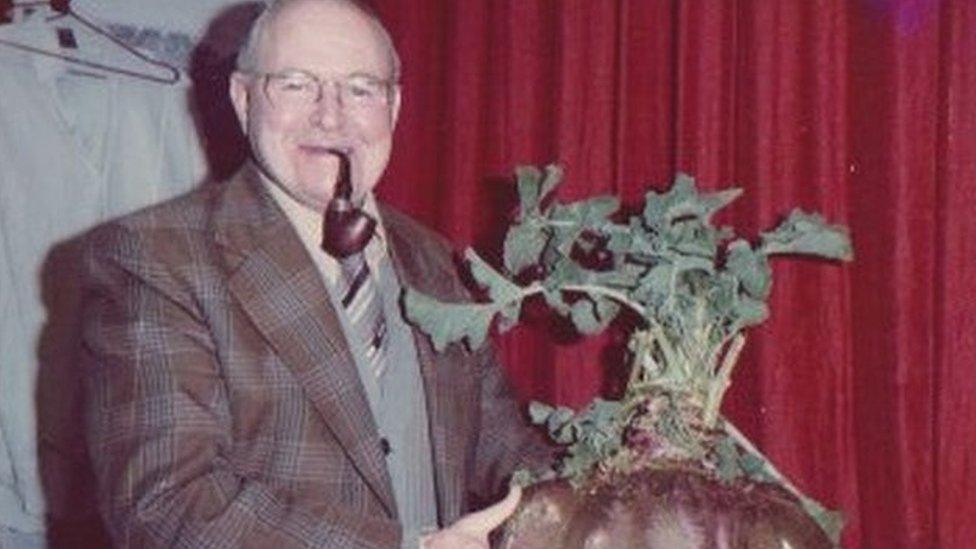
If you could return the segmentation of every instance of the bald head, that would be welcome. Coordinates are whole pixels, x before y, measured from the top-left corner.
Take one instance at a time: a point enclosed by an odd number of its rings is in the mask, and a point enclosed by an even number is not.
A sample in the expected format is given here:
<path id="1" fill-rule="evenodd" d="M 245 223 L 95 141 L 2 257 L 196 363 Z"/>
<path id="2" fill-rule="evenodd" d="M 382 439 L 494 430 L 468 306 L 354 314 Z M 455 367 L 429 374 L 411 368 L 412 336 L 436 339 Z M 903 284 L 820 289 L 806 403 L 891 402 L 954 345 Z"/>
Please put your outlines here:
<path id="1" fill-rule="evenodd" d="M 275 185 L 311 209 L 322 212 L 332 195 L 340 168 L 332 150 L 343 149 L 351 162 L 354 198 L 360 199 L 378 183 L 388 163 L 400 102 L 400 88 L 396 81 L 398 66 L 388 35 L 375 17 L 351 0 L 280 0 L 269 8 L 252 32 L 249 43 L 241 55 L 240 69 L 231 76 L 229 92 L 233 106 L 250 145 L 252 157 L 267 182 Z M 369 86 L 375 93 L 363 94 L 363 86 Z"/>
<path id="2" fill-rule="evenodd" d="M 240 51 L 237 58 L 237 69 L 244 72 L 260 70 L 261 55 L 268 37 L 276 21 L 285 13 L 304 4 L 328 4 L 338 7 L 353 10 L 366 19 L 373 28 L 377 40 L 386 50 L 391 70 L 390 79 L 395 82 L 399 80 L 401 73 L 401 63 L 391 36 L 374 11 L 360 1 L 354 0 L 272 0 L 270 4 L 254 22 Z"/>

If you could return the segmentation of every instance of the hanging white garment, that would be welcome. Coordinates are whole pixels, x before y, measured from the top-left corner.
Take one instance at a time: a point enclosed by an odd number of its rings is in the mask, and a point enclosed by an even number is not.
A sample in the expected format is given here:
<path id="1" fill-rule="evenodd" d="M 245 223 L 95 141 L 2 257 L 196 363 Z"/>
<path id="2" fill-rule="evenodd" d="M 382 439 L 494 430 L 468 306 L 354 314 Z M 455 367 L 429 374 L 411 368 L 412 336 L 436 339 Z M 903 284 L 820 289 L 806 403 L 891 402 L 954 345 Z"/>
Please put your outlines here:
<path id="1" fill-rule="evenodd" d="M 188 57 L 192 48 L 199 44 L 208 49 L 208 55 L 219 56 L 234 54 L 250 23 L 250 18 L 266 3 L 261 0 L 172 0 L 166 3 L 155 0 L 75 0 L 72 5 L 78 10 L 105 23 L 106 28 L 123 41 L 158 60 L 162 60 L 181 67 L 188 67 Z M 211 27 L 219 19 L 221 28 L 215 32 Z"/>
<path id="2" fill-rule="evenodd" d="M 203 180 L 206 170 L 205 158 L 188 105 L 187 85 L 167 86 L 110 74 L 84 75 L 93 71 L 57 60 L 0 47 L 0 238 L 0 525 L 22 532 L 42 532 L 45 503 L 38 469 L 36 400 L 38 371 L 45 368 L 69 372 L 73 364 L 58 346 L 67 331 L 48 310 L 75 286 L 72 272 L 57 272 L 57 249 L 101 221 L 178 194 Z M 72 396 L 66 396 L 65 411 L 73 405 Z"/>

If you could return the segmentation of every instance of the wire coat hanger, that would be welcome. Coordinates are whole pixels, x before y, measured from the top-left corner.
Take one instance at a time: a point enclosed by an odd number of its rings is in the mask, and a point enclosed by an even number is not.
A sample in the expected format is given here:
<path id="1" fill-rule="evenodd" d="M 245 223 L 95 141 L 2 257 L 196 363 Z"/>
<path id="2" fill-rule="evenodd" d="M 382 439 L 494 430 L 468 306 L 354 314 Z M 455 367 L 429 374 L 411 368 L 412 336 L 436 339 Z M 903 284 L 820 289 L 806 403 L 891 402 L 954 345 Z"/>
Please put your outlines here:
<path id="1" fill-rule="evenodd" d="M 17 7 L 26 7 L 48 5 L 56 14 L 45 21 L 52 21 L 68 16 L 89 30 L 108 40 L 142 61 L 169 72 L 169 76 L 161 76 L 145 72 L 141 72 L 121 67 L 113 66 L 22 43 L 0 38 L 0 44 L 31 53 L 56 58 L 87 67 L 159 83 L 172 84 L 180 81 L 180 73 L 177 68 L 167 63 L 150 58 L 117 38 L 97 25 L 73 10 L 70 5 L 70 0 L 53 0 L 18 2 L 13 2 L 9 0 L 0 0 L 0 17 L 5 16 L 10 9 Z M 5 21 L 0 18 L 0 23 Z"/>

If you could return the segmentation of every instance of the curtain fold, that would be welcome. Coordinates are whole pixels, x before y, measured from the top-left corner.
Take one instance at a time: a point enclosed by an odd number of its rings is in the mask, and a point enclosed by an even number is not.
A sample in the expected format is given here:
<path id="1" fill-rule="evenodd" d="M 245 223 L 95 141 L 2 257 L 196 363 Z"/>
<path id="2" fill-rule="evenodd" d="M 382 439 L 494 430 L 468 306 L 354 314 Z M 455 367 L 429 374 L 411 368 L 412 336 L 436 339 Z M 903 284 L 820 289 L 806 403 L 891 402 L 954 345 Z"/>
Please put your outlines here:
<path id="1" fill-rule="evenodd" d="M 968 0 L 753 0 L 693 2 L 653 0 L 588 1 L 584 0 L 376 1 L 377 8 L 392 29 L 404 59 L 404 103 L 393 161 L 380 194 L 447 235 L 460 248 L 471 246 L 497 262 L 503 234 L 515 203 L 514 166 L 558 162 L 567 171 L 560 198 L 570 200 L 594 194 L 614 194 L 634 208 L 648 189 L 665 189 L 676 171 L 690 173 L 708 190 L 740 185 L 746 193 L 718 219 L 752 239 L 797 206 L 851 227 L 856 261 L 843 265 L 803 260 L 775 260 L 770 321 L 751 333 L 724 410 L 799 487 L 848 516 L 844 547 L 976 547 L 976 480 L 976 193 L 976 4 Z M 584 340 L 540 311 L 530 310 L 523 325 L 498 338 L 500 354 L 521 397 L 578 406 L 613 386 L 620 361 L 620 333 Z"/>
<path id="2" fill-rule="evenodd" d="M 935 432 L 934 488 L 937 498 L 933 505 L 937 539 L 943 547 L 962 547 L 976 544 L 976 521 L 972 521 L 973 509 L 972 495 L 976 490 L 976 459 L 973 448 L 976 443 L 976 344 L 976 215 L 976 58 L 976 9 L 970 4 L 955 3 L 944 7 L 941 14 L 940 58 L 943 64 L 938 89 L 939 121 L 936 176 L 938 182 L 936 207 L 938 214 L 935 244 L 937 248 L 935 284 L 936 317 L 935 364 L 936 403 L 931 419 Z"/>

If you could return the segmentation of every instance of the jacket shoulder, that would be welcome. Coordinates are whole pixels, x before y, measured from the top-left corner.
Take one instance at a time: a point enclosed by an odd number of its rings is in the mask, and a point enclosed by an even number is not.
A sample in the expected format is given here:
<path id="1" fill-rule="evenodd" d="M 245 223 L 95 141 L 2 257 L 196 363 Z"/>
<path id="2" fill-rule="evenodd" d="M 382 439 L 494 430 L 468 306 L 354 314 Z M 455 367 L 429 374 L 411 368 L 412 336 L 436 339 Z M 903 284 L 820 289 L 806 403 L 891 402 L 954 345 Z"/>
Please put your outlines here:
<path id="1" fill-rule="evenodd" d="M 103 225 L 119 225 L 129 230 L 137 232 L 174 229 L 192 230 L 196 229 L 201 230 L 208 225 L 209 214 L 212 210 L 214 199 L 220 191 L 221 183 L 207 182 L 196 188 L 168 200 L 151 205 L 126 215 L 111 220 Z"/>
<path id="2" fill-rule="evenodd" d="M 454 247 L 445 237 L 406 214 L 384 204 L 380 206 L 380 213 L 393 255 L 404 271 L 409 286 L 426 293 L 448 300 L 467 300 L 469 295 L 459 277 L 459 257 Z"/>
<path id="3" fill-rule="evenodd" d="M 421 247 L 426 253 L 449 257 L 454 253 L 454 249 L 449 240 L 439 233 L 403 212 L 383 203 L 380 207 L 380 212 L 386 230 L 394 237 Z"/>
<path id="4" fill-rule="evenodd" d="M 100 263 L 114 264 L 148 279 L 169 271 L 179 271 L 209 262 L 212 252 L 212 212 L 214 198 L 219 191 L 220 184 L 206 183 L 184 194 L 103 223 L 92 229 L 85 237 L 84 256 L 89 269 Z"/>

